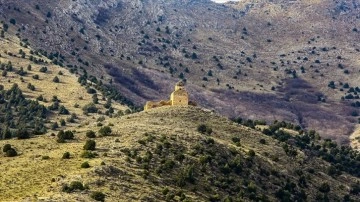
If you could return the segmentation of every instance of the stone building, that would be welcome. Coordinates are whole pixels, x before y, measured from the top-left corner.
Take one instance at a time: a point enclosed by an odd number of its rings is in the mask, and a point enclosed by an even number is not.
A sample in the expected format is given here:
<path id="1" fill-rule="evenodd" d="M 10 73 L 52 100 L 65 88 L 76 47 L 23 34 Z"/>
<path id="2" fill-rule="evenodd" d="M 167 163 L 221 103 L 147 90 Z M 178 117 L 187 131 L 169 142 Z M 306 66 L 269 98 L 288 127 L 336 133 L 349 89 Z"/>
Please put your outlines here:
<path id="1" fill-rule="evenodd" d="M 170 98 L 171 99 L 167 101 L 161 100 L 160 102 L 156 102 L 150 101 L 146 102 L 145 107 L 144 105 L 144 110 L 148 110 L 154 108 L 164 106 L 185 106 L 189 105 L 189 99 L 187 91 L 185 89 L 185 84 L 182 80 L 175 85 L 175 90 L 171 93 Z"/>
<path id="2" fill-rule="evenodd" d="M 175 91 L 171 93 L 170 99 L 171 101 L 171 105 L 188 105 L 189 100 L 188 98 L 188 94 L 185 89 L 184 86 L 185 86 L 184 82 L 181 81 L 177 83 L 175 87 Z"/>

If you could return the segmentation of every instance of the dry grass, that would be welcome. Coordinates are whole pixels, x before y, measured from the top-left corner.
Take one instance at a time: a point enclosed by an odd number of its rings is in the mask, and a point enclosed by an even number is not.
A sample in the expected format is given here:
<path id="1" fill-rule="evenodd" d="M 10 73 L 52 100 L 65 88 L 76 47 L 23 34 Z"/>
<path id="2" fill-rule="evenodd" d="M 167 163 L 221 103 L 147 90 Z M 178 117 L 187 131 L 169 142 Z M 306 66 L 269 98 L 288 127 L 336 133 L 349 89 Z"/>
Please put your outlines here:
<path id="1" fill-rule="evenodd" d="M 0 83 L 8 90 L 13 84 L 17 83 L 27 99 L 35 99 L 41 95 L 48 101 L 39 103 L 48 106 L 52 104 L 51 100 L 53 96 L 57 96 L 61 101 L 60 105 L 64 105 L 71 113 L 75 113 L 79 119 L 74 123 L 67 123 L 66 127 L 61 127 L 61 129 L 82 131 L 81 135 L 78 136 L 77 141 L 65 144 L 57 144 L 55 138 L 49 134 L 57 131 L 50 131 L 45 135 L 33 138 L 29 140 L 11 140 L 1 141 L 1 146 L 8 143 L 14 146 L 20 155 L 15 158 L 6 158 L 0 155 L 0 172 L 3 173 L 0 182 L 0 201 L 15 201 L 27 198 L 31 200 L 37 201 L 39 196 L 53 196 L 62 197 L 59 192 L 62 183 L 75 179 L 86 182 L 82 177 L 89 171 L 80 168 L 81 163 L 86 160 L 80 158 L 84 141 L 81 141 L 85 135 L 85 131 L 92 129 L 97 130 L 100 128 L 96 126 L 96 119 L 103 115 L 97 114 L 84 115 L 81 108 L 92 101 L 92 96 L 86 92 L 86 89 L 77 82 L 77 76 L 65 69 L 52 64 L 38 65 L 29 60 L 30 48 L 20 47 L 18 38 L 10 37 L 6 39 L 0 38 L 0 49 L 4 51 L 1 53 L 0 62 L 6 64 L 10 61 L 16 71 L 22 67 L 28 72 L 23 78 L 24 82 L 21 81 L 21 76 L 9 71 L 6 77 L 0 77 Z M 66 119 L 69 115 L 58 115 L 56 112 L 48 119 L 52 122 L 62 119 Z M 97 106 L 101 111 L 105 112 L 103 96 L 98 92 L 99 102 Z M 128 108 L 113 102 L 111 106 L 115 109 L 115 113 L 119 110 L 124 110 Z M 64 152 L 70 151 L 73 158 L 66 160 L 61 159 Z M 100 159 L 88 160 L 91 166 L 100 165 Z M 17 54 L 21 48 L 27 54 L 26 58 L 22 58 Z M 36 90 L 32 91 L 27 88 L 28 82 L 35 86 Z M 44 66 L 48 67 L 48 71 L 44 73 L 39 72 L 39 69 Z M 59 77 L 61 83 L 56 83 L 52 81 L 55 76 Z M 38 80 L 31 78 L 36 74 L 41 78 Z M 43 160 L 41 156 L 50 156 L 49 160 Z M 31 71 L 26 70 L 29 63 L 32 67 Z M 40 58 L 50 62 L 44 56 Z M 73 107 L 76 103 L 80 107 Z M 9 56 L 9 51 L 14 56 Z M 57 74 L 61 71 L 63 75 Z"/>
<path id="2" fill-rule="evenodd" d="M 11 37 L 5 40 L 0 38 L 1 42 L 0 45 L 0 49 L 4 51 L 1 55 L 0 62 L 6 64 L 10 61 L 15 69 L 16 71 L 22 67 L 29 73 L 22 77 L 24 82 L 21 81 L 21 76 L 10 71 L 6 77 L 0 77 L 0 83 L 8 90 L 13 84 L 17 83 L 27 98 L 34 99 L 41 95 L 48 101 L 46 102 L 39 102 L 47 106 L 51 105 L 53 96 L 57 96 L 61 101 L 60 105 L 64 105 L 71 113 L 75 113 L 79 118 L 78 124 L 69 124 L 75 127 L 80 124 L 88 124 L 92 122 L 101 115 L 96 114 L 88 116 L 84 115 L 82 108 L 85 105 L 92 102 L 92 95 L 87 93 L 86 88 L 77 82 L 78 78 L 77 75 L 72 74 L 66 69 L 53 64 L 39 65 L 35 64 L 27 58 L 30 56 L 30 49 L 19 46 L 19 38 Z M 102 100 L 103 96 L 98 92 L 99 103 L 97 106 L 101 112 L 105 112 L 103 105 L 106 101 Z M 128 108 L 112 101 L 112 106 L 116 112 L 120 110 L 125 110 Z M 61 119 L 66 119 L 67 115 L 58 115 L 57 114 L 50 118 L 53 121 L 58 121 Z M 26 58 L 22 58 L 17 54 L 21 48 L 27 54 Z M 48 70 L 46 73 L 39 72 L 39 68 L 46 66 Z M 30 83 L 35 86 L 35 91 L 32 91 L 26 87 Z M 60 79 L 59 83 L 52 82 L 55 75 Z M 33 79 L 32 75 L 39 75 L 39 80 Z M 32 67 L 31 71 L 26 70 L 29 63 Z M 10 52 L 16 56 L 10 56 L 4 52 Z M 51 63 L 48 59 L 43 56 L 40 58 Z M 59 75 L 60 70 L 64 75 Z M 74 107 L 76 103 L 79 107 Z"/>
<path id="3" fill-rule="evenodd" d="M 351 147 L 355 149 L 360 151 L 360 126 L 357 126 L 354 132 L 350 137 L 351 143 Z"/>
<path id="4" fill-rule="evenodd" d="M 21 200 L 25 198 L 30 198 L 31 200 L 35 200 L 39 197 L 50 196 L 58 194 L 63 183 L 73 180 L 79 180 L 86 183 L 88 181 L 83 178 L 88 171 L 79 167 L 85 160 L 79 157 L 82 150 L 83 142 L 79 141 L 63 144 L 56 143 L 55 137 L 47 136 L 41 136 L 28 140 L 12 140 L 2 141 L 1 145 L 8 143 L 18 150 L 19 156 L 15 158 L 0 157 L 0 171 L 3 173 L 0 181 L 1 192 L 0 197 L 0 201 L 12 201 Z M 88 160 L 91 166 L 96 166 L 100 165 L 101 159 Z M 71 159 L 61 159 L 64 152 L 70 152 L 72 157 Z M 51 158 L 43 161 L 42 156 L 48 156 Z"/>
<path id="5" fill-rule="evenodd" d="M 113 123 L 113 135 L 96 139 L 99 157 L 89 161 L 91 168 L 82 170 L 79 165 L 87 159 L 79 158 L 85 141 L 85 131 L 91 129 L 96 131 L 100 127 L 86 126 L 77 128 L 76 140 L 62 144 L 56 143 L 54 137 L 48 135 L 36 137 L 29 140 L 8 140 L 1 143 L 10 143 L 19 151 L 20 156 L 13 158 L 0 157 L 0 173 L 7 173 L 0 181 L 1 193 L 0 200 L 18 200 L 26 198 L 35 201 L 41 199 L 52 200 L 89 201 L 88 192 L 68 194 L 59 192 L 62 184 L 77 180 L 89 185 L 91 191 L 100 190 L 106 194 L 107 201 L 133 201 L 160 200 L 162 190 L 167 187 L 171 190 L 178 190 L 178 187 L 162 183 L 164 179 L 160 179 L 155 175 L 150 174 L 150 180 L 142 178 L 142 170 L 127 161 L 127 156 L 119 150 L 126 148 L 139 151 L 140 157 L 149 148 L 138 143 L 138 141 L 148 137 L 144 134 L 152 134 L 157 141 L 164 136 L 173 141 L 181 142 L 185 148 L 190 148 L 202 141 L 204 135 L 197 132 L 197 126 L 204 123 L 213 129 L 211 136 L 216 143 L 227 148 L 234 148 L 245 155 L 250 149 L 254 150 L 259 160 L 286 175 L 294 175 L 294 168 L 306 162 L 307 166 L 322 170 L 328 167 L 328 164 L 315 158 L 310 160 L 299 150 L 296 158 L 291 159 L 284 153 L 281 143 L 252 129 L 238 125 L 221 116 L 216 115 L 212 112 L 195 107 L 162 107 L 143 112 L 127 115 L 120 118 L 104 120 L 104 124 Z M 352 177 L 345 174 L 335 179 L 323 174 L 311 175 L 311 182 L 321 182 L 326 181 L 332 185 L 332 190 L 341 193 L 346 193 L 349 181 Z M 201 188 L 196 192 L 183 190 L 188 198 L 194 201 L 205 201 Z M 61 156 L 66 150 L 72 154 L 72 159 L 62 161 Z M 241 147 L 237 147 L 231 140 L 235 136 L 241 138 Z M 50 160 L 41 160 L 43 155 L 49 156 Z M 259 144 L 260 139 L 264 139 L 267 144 Z M 106 166 L 101 166 L 100 162 L 105 162 Z"/>

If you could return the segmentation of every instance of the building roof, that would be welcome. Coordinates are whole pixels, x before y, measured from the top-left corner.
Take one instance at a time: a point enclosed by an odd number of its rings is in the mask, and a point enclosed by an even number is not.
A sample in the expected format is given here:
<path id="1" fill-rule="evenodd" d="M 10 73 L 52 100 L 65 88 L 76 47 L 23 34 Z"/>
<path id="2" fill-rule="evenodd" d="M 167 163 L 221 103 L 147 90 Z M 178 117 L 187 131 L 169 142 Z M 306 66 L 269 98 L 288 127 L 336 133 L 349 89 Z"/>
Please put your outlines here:
<path id="1" fill-rule="evenodd" d="M 176 83 L 176 86 L 185 86 L 185 82 L 181 81 L 180 81 Z"/>

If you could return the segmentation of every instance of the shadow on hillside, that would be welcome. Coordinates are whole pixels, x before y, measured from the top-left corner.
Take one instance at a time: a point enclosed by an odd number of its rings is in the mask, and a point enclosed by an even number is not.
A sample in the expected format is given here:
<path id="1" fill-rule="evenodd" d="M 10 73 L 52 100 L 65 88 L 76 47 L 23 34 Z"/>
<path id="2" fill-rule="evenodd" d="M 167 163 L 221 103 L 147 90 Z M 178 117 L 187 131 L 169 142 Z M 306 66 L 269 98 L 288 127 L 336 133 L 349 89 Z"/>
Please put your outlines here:
<path id="1" fill-rule="evenodd" d="M 237 92 L 226 90 L 211 90 L 211 94 L 204 92 L 194 95 L 201 105 L 211 108 L 220 113 L 232 117 L 239 117 L 262 120 L 265 120 L 270 123 L 275 120 L 285 120 L 302 126 L 303 128 L 314 129 L 320 133 L 324 137 L 335 139 L 340 143 L 348 143 L 348 136 L 353 130 L 355 119 L 350 116 L 351 111 L 351 107 L 341 103 L 330 102 L 324 102 L 318 101 L 318 96 L 323 96 L 322 92 L 317 92 L 314 88 L 305 81 L 300 79 L 286 80 L 284 87 L 278 90 L 276 94 L 245 92 Z M 225 103 L 233 103 L 229 105 Z"/>
<path id="2" fill-rule="evenodd" d="M 126 72 L 125 70 L 121 70 L 120 68 L 115 66 L 111 64 L 105 64 L 104 67 L 109 75 L 111 75 L 114 79 L 114 83 L 120 88 L 124 90 L 126 89 L 128 91 L 135 94 L 139 97 L 145 99 L 149 97 L 147 95 L 143 93 L 143 87 L 146 86 L 146 88 L 157 91 L 159 87 L 155 84 L 151 78 L 144 73 L 136 69 L 130 69 Z"/>

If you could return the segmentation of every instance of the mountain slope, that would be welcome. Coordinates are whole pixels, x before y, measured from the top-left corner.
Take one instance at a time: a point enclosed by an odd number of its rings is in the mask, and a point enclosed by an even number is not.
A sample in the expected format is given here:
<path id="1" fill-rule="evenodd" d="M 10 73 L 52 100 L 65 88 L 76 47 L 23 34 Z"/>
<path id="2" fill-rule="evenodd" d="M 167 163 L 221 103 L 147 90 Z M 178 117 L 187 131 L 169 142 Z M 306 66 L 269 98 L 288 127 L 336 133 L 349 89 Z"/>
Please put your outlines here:
<path id="1" fill-rule="evenodd" d="M 28 39 L 33 47 L 51 52 L 60 52 L 65 58 L 56 60 L 62 64 L 70 67 L 81 66 L 93 75 L 102 75 L 105 83 L 111 81 L 123 93 L 139 105 L 150 99 L 160 99 L 168 95 L 171 90 L 169 84 L 175 82 L 179 77 L 187 80 L 188 88 L 194 99 L 200 104 L 232 117 L 240 116 L 254 119 L 275 120 L 287 120 L 300 125 L 304 128 L 315 128 L 324 136 L 333 138 L 342 143 L 347 143 L 358 121 L 356 104 L 358 91 L 354 90 L 359 85 L 359 60 L 357 56 L 359 52 L 359 4 L 355 1 L 256 1 L 246 0 L 237 4 L 223 5 L 204 0 L 194 1 L 163 1 L 159 0 L 137 1 L 118 0 L 102 1 L 42 1 L 41 5 L 35 1 L 18 1 L 1 1 L 2 20 L 14 31 L 18 31 L 21 37 Z M 10 22 L 11 18 L 17 20 L 14 27 Z M 355 99 L 348 99 L 351 94 Z"/>
<path id="2" fill-rule="evenodd" d="M 4 103 L 1 95 L 1 122 L 0 139 L 4 139 L 5 132 L 9 131 L 13 132 L 13 137 L 17 136 L 16 131 L 21 131 L 20 129 L 28 130 L 28 132 L 36 135 L 45 133 L 52 130 L 54 131 L 66 128 L 69 130 L 93 121 L 93 119 L 101 117 L 103 118 L 116 115 L 124 112 L 128 107 L 117 102 L 108 92 L 103 93 L 101 85 L 96 85 L 86 79 L 84 83 L 80 83 L 79 76 L 57 65 L 51 64 L 47 58 L 34 50 L 16 37 L 8 34 L 6 38 L 0 38 L 0 49 L 4 51 L 0 54 L 1 84 L 1 93 L 7 96 Z M 92 106 L 91 102 L 95 106 L 98 113 L 95 114 L 89 113 L 85 109 L 86 106 Z M 32 120 L 32 116 L 40 118 L 42 120 Z M 21 92 L 15 94 L 11 92 Z M 62 121 L 65 125 L 61 125 Z"/>
<path id="3" fill-rule="evenodd" d="M 260 54 L 248 56 L 242 52 L 241 70 L 246 69 L 247 73 L 239 72 L 239 92 L 235 89 L 223 90 L 223 79 L 230 81 L 226 71 L 232 71 L 229 65 L 238 59 L 219 56 L 209 58 L 221 70 L 211 72 L 195 68 L 205 68 L 203 57 L 212 50 L 225 51 L 225 47 L 236 46 L 230 42 L 224 47 L 219 46 L 232 37 L 205 38 L 209 43 L 199 46 L 201 40 L 211 32 L 202 32 L 198 30 L 215 30 L 211 21 L 192 28 L 196 30 L 189 42 L 197 41 L 196 47 L 188 44 L 194 52 L 181 51 L 186 60 L 177 54 L 167 52 L 170 45 L 137 49 L 140 56 L 149 51 L 160 52 L 163 67 L 142 63 L 134 64 L 135 53 L 128 61 L 126 54 L 117 61 L 122 65 L 119 69 L 106 53 L 101 56 L 92 52 L 86 54 L 87 60 L 67 52 L 66 41 L 48 34 L 53 30 L 60 36 L 65 24 L 54 30 L 56 14 L 68 16 L 61 8 L 66 5 L 75 7 L 70 10 L 83 9 L 81 18 L 71 17 L 78 23 L 98 24 L 100 31 L 117 12 L 108 15 L 106 10 L 93 21 L 77 22 L 92 12 L 85 9 L 110 6 L 121 13 L 135 14 L 140 9 L 150 9 L 146 5 L 160 5 L 158 1 L 127 2 L 109 1 L 98 1 L 99 5 L 92 1 L 88 5 L 62 1 L 57 2 L 47 1 L 47 6 L 38 6 L 20 1 L 0 2 L 1 13 L 5 19 L 0 39 L 1 97 L 1 137 L 0 174 L 0 201 L 40 200 L 47 201 L 89 201 L 105 197 L 106 201 L 321 201 L 357 201 L 360 197 L 359 175 L 360 161 L 359 153 L 346 146 L 342 146 L 329 139 L 321 139 L 318 132 L 302 130 L 310 120 L 316 120 L 311 123 L 330 133 L 321 135 L 340 140 L 348 137 L 332 136 L 335 126 L 338 131 L 351 130 L 353 118 L 344 115 L 354 108 L 323 96 L 317 86 L 292 71 L 285 78 L 283 86 L 262 94 L 254 90 L 246 89 L 253 84 L 250 78 L 262 79 L 249 72 L 263 62 L 256 61 Z M 142 112 L 130 114 L 133 107 L 130 101 L 114 89 L 113 84 L 130 96 L 151 98 L 156 95 L 168 94 L 171 86 L 166 83 L 174 81 L 177 73 L 172 67 L 178 60 L 183 62 L 181 67 L 190 71 L 185 74 L 192 98 L 202 105 L 209 106 L 228 115 L 237 110 L 249 117 L 257 119 L 262 114 L 261 118 L 280 119 L 286 114 L 291 117 L 296 114 L 296 124 L 276 121 L 271 125 L 264 125 L 264 121 L 239 119 L 232 121 L 212 111 L 196 107 L 164 107 Z M 233 9 L 203 1 L 160 2 L 166 7 L 175 5 L 184 10 L 164 9 L 168 12 L 187 12 L 184 6 L 195 15 L 188 19 L 189 12 L 179 21 L 177 16 L 173 16 L 176 23 L 197 23 L 194 19 L 202 17 L 192 10 L 195 5 L 207 12 L 219 12 L 221 23 L 218 32 L 228 25 L 229 16 L 224 15 L 229 9 L 235 13 L 244 8 L 241 3 Z M 35 117 L 41 118 L 41 136 L 31 126 Z M 156 27 L 154 33 L 163 36 L 171 35 L 171 28 L 161 27 L 159 32 Z M 262 8 L 268 4 L 256 4 L 247 12 L 236 13 L 245 18 L 258 7 Z M 25 12 L 33 17 L 34 32 L 28 32 L 29 19 L 24 17 Z M 31 112 L 34 107 L 45 113 L 38 117 L 24 112 Z M 131 52 L 136 45 L 127 39 L 124 43 L 131 47 L 126 50 Z M 214 75 L 222 76 L 218 88 L 216 82 L 212 83 Z M 347 95 L 358 95 L 350 88 L 355 84 L 349 83 Z M 60 46 L 45 47 L 53 40 L 58 40 Z M 148 37 L 140 31 L 141 38 L 151 38 L 154 34 L 149 32 Z M 40 34 L 38 27 L 44 24 L 49 24 Z M 90 33 L 80 29 L 81 39 Z M 8 127 L 13 138 L 3 135 Z M 23 129 L 31 133 L 30 137 L 22 135 Z M 205 73 L 207 81 L 196 78 Z M 167 22 L 168 18 L 162 17 L 155 21 Z M 168 44 L 169 37 L 158 43 Z M 18 156 L 10 157 L 13 153 L 7 151 L 16 151 Z M 149 11 L 164 8 L 154 6 Z M 172 79 L 167 71 L 174 71 Z M 89 47 L 93 47 L 92 42 L 85 42 Z M 250 32 L 248 27 L 240 33 Z M 104 39 L 105 34 L 94 38 Z M 357 80 L 350 72 L 349 78 Z M 178 57 L 163 57 L 164 54 Z M 251 107 L 257 108 L 254 115 Z M 204 5 L 216 6 L 208 9 Z M 36 38 L 44 33 L 44 38 Z M 232 34 L 230 28 L 226 34 Z M 147 61 L 154 59 L 154 54 Z M 242 84 L 245 80 L 249 86 Z M 335 81 L 336 90 L 339 84 Z M 35 51 L 42 46 L 42 50 Z"/>
<path id="4" fill-rule="evenodd" d="M 82 158 L 83 146 L 86 140 L 85 132 L 92 127 L 78 127 L 74 139 L 65 143 L 56 143 L 55 138 L 51 136 L 41 136 L 31 139 L 32 144 L 28 144 L 25 140 L 9 140 L 5 142 L 14 145 L 21 155 L 10 160 L 0 158 L 2 173 L 6 173 L 5 177 L 1 178 L 2 188 L 1 200 L 19 200 L 24 198 L 36 200 L 42 199 L 46 201 L 56 200 L 89 201 L 92 192 L 100 191 L 106 195 L 106 201 L 130 200 L 135 201 L 167 201 L 171 200 L 206 201 L 230 200 L 235 201 L 246 201 L 305 200 L 341 200 L 345 197 L 354 200 L 359 200 L 359 194 L 356 183 L 360 179 L 355 176 L 360 174 L 357 166 L 353 167 L 357 175 L 350 175 L 335 168 L 335 164 L 326 162 L 320 158 L 328 150 L 341 150 L 338 154 L 341 158 L 343 149 L 326 140 L 323 144 L 314 139 L 303 149 L 297 146 L 299 138 L 275 139 L 250 128 L 239 125 L 209 111 L 193 107 L 164 107 L 125 116 L 117 119 L 107 120 L 103 124 L 111 124 L 113 133 L 109 136 L 95 138 L 97 157 L 90 159 Z M 68 185 L 77 180 L 88 188 L 84 191 L 61 192 Z M 71 153 L 71 159 L 61 159 L 62 154 L 67 151 Z M 85 161 L 89 162 L 91 168 L 85 169 L 79 167 Z M 204 123 L 207 130 L 198 129 Z M 357 153 L 350 151 L 355 161 Z M 317 151 L 312 148 L 318 145 L 321 149 Z M 45 159 L 41 157 L 45 153 L 50 157 Z M 16 179 L 15 183 L 9 183 L 12 179 Z M 307 137 L 304 133 L 301 137 Z"/>

